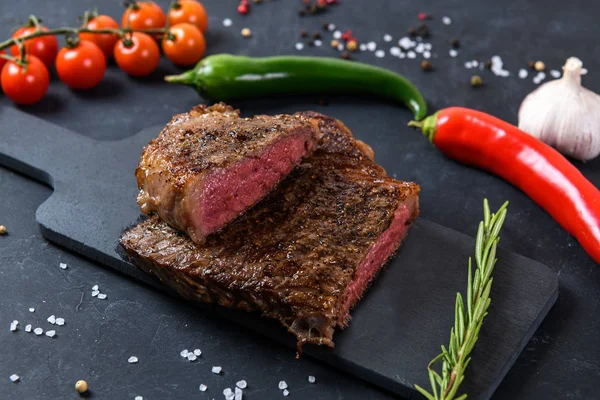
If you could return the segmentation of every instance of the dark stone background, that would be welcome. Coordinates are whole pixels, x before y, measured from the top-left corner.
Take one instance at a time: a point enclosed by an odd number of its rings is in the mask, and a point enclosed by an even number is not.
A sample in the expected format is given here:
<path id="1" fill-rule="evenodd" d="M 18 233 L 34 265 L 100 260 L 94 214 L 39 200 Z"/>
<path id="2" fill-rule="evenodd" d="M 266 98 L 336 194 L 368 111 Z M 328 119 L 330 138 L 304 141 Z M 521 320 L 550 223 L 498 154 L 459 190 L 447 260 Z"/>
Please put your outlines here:
<path id="1" fill-rule="evenodd" d="M 281 398 L 276 382 L 286 380 L 294 398 L 333 399 L 381 399 L 393 397 L 355 378 L 326 367 L 306 357 L 296 362 L 291 351 L 263 338 L 54 246 L 41 237 L 35 221 L 35 209 L 50 195 L 50 189 L 0 167 L 0 224 L 6 225 L 11 234 L 0 238 L 0 340 L 0 398 L 31 399 L 76 398 L 72 385 L 79 379 L 87 379 L 95 398 L 132 398 L 139 394 L 148 399 L 183 398 L 222 398 L 222 389 L 243 378 L 250 382 L 245 399 Z M 391 46 L 381 39 L 386 32 L 399 39 L 409 26 L 417 24 L 416 14 L 421 11 L 433 13 L 431 41 L 439 58 L 433 60 L 435 72 L 423 73 L 415 60 L 399 60 L 388 55 L 379 60 L 370 53 L 355 55 L 358 60 L 380 65 L 405 74 L 421 88 L 433 111 L 453 104 L 480 109 L 515 123 L 520 100 L 535 87 L 530 78 L 520 81 L 515 73 L 531 59 L 543 59 L 551 69 L 559 69 L 567 56 L 579 56 L 590 71 L 583 84 L 600 93 L 599 3 L 587 1 L 523 1 L 485 2 L 474 0 L 405 1 L 347 0 L 322 17 L 298 18 L 298 0 L 265 0 L 245 18 L 235 14 L 236 1 L 205 0 L 211 22 L 208 53 L 226 52 L 255 55 L 293 54 L 300 27 L 313 31 L 326 19 L 344 30 L 350 28 L 361 41 L 374 40 L 386 50 Z M 405 127 L 410 112 L 372 99 L 332 98 L 330 107 L 319 106 L 313 97 L 238 102 L 234 104 L 246 114 L 288 112 L 312 108 L 344 120 L 357 136 L 371 144 L 377 154 L 397 154 L 397 163 L 384 165 L 399 178 L 416 181 L 422 185 L 422 216 L 472 236 L 481 214 L 481 200 L 485 195 L 496 208 L 505 198 L 511 201 L 509 218 L 502 234 L 502 247 L 544 263 L 559 274 L 560 298 L 496 393 L 497 399 L 593 399 L 600 386 L 600 271 L 573 238 L 522 193 L 497 178 L 447 160 L 417 134 Z M 90 92 L 72 93 L 54 78 L 47 97 L 37 105 L 24 110 L 49 121 L 97 139 L 112 140 L 127 137 L 148 126 L 167 122 L 172 114 L 186 110 L 201 101 L 191 89 L 163 84 L 162 75 L 179 71 L 163 59 L 159 70 L 149 79 L 130 79 L 111 65 L 102 84 Z M 49 26 L 73 25 L 75 17 L 93 6 L 120 19 L 120 1 L 78 0 L 60 1 L 26 1 L 0 3 L 0 32 L 4 37 L 31 13 L 41 16 Z M 484 60 L 495 54 L 501 55 L 512 75 L 508 78 L 495 77 L 488 71 L 481 72 L 485 85 L 476 91 L 467 84 L 472 72 L 462 65 L 470 59 Z M 47 317 L 52 314 L 66 318 L 65 327 L 55 327 L 58 338 L 36 337 L 21 331 L 27 322 L 48 329 Z M 399 148 L 378 148 L 378 136 L 413 135 Z M 204 357 L 194 363 L 183 363 L 176 354 L 182 349 L 202 348 Z M 600 184 L 600 164 L 596 161 L 577 165 L 596 185 Z M 458 37 L 463 45 L 456 59 L 449 58 L 447 40 Z M 94 283 L 109 297 L 104 301 L 92 301 L 89 294 Z M 335 55 L 328 46 L 304 50 L 302 54 Z M 12 319 L 19 319 L 21 332 L 15 334 L 7 330 Z M 243 39 L 238 32 L 246 26 L 254 30 L 252 39 Z M 213 338 L 212 342 L 195 343 L 195 331 Z M 222 365 L 225 373 L 221 378 L 210 373 L 211 365 Z M 141 358 L 137 365 L 125 363 L 130 354 Z M 220 22 L 230 16 L 235 25 L 225 29 Z M 318 383 L 310 386 L 305 379 L 308 374 L 317 376 Z M 198 385 L 203 382 L 209 386 L 209 393 L 198 393 Z M 14 372 L 22 377 L 17 385 L 7 379 Z M 454 21 L 446 27 L 439 20 L 445 14 Z M 13 107 L 7 99 L 0 96 L 2 106 Z M 58 269 L 59 262 L 67 262 L 68 270 Z"/>

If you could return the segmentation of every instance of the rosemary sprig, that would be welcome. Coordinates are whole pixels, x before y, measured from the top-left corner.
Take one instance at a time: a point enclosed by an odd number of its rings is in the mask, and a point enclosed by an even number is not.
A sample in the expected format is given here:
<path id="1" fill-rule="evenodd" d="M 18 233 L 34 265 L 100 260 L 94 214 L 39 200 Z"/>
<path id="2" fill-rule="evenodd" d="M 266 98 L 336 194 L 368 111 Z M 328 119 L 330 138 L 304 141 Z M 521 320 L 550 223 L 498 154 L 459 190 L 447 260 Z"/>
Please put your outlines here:
<path id="1" fill-rule="evenodd" d="M 464 378 L 465 371 L 471 359 L 469 356 L 478 338 L 479 332 L 491 301 L 489 296 L 493 279 L 491 276 L 496 262 L 496 251 L 499 240 L 498 236 L 506 217 L 508 202 L 505 202 L 495 214 L 490 214 L 488 201 L 484 198 L 484 219 L 480 222 L 477 234 L 475 250 L 475 260 L 477 267 L 472 275 L 472 260 L 470 256 L 468 263 L 468 280 L 466 296 L 466 310 L 462 295 L 457 293 L 455 308 L 455 321 L 450 333 L 449 347 L 441 346 L 441 353 L 428 364 L 428 370 L 431 387 L 431 393 L 416 384 L 415 388 L 429 400 L 463 400 L 467 398 L 467 393 L 455 398 L 460 385 Z M 441 375 L 433 367 L 441 361 Z"/>

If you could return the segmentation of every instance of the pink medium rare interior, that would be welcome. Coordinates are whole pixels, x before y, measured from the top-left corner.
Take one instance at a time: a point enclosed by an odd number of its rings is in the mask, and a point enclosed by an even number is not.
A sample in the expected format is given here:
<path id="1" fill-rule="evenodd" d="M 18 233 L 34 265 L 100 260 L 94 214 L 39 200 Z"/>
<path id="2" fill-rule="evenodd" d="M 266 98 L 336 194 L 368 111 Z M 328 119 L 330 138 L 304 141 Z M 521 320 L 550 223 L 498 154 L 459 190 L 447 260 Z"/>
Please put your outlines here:
<path id="1" fill-rule="evenodd" d="M 350 308 L 359 300 L 366 289 L 369 283 L 383 265 L 393 254 L 397 249 L 406 235 L 410 225 L 406 222 L 411 219 L 410 211 L 406 204 L 401 204 L 395 212 L 393 220 L 389 228 L 383 233 L 356 270 L 354 278 L 351 282 L 346 290 L 344 301 L 341 309 L 339 315 L 338 325 L 342 327 L 346 325 Z"/>
<path id="2" fill-rule="evenodd" d="M 281 139 L 257 157 L 248 158 L 228 169 L 213 173 L 206 178 L 199 207 L 195 207 L 193 218 L 196 230 L 201 229 L 202 237 L 219 230 L 245 210 L 255 204 L 271 191 L 276 184 L 289 174 L 307 152 L 308 143 L 310 132 L 304 135 L 296 135 Z"/>

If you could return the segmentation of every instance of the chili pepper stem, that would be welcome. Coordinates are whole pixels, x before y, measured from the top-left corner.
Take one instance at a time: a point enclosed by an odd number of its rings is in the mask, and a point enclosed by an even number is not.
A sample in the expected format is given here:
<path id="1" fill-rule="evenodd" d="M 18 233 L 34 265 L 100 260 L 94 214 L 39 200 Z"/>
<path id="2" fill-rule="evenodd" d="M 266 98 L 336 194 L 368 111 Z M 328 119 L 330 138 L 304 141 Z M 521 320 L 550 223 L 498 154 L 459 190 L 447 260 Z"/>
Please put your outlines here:
<path id="1" fill-rule="evenodd" d="M 191 86 L 195 86 L 195 75 L 196 75 L 194 70 L 190 70 L 178 75 L 169 75 L 164 77 L 164 80 L 171 83 L 188 85 Z"/>
<path id="2" fill-rule="evenodd" d="M 434 137 L 436 129 L 438 117 L 439 112 L 437 112 L 432 115 L 428 117 L 421 121 L 410 121 L 407 126 L 415 127 L 420 130 L 421 130 L 424 135 L 427 136 L 430 141 L 433 142 Z"/>

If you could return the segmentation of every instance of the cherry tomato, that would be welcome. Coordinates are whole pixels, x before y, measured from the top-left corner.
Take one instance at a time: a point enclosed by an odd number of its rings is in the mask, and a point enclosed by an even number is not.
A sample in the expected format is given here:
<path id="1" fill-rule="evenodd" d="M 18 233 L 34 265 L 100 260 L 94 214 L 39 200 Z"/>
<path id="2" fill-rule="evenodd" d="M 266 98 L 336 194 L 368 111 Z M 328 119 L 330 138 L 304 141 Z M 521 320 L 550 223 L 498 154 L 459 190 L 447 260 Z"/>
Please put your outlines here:
<path id="1" fill-rule="evenodd" d="M 162 43 L 162 49 L 169 60 L 178 65 L 186 66 L 195 64 L 201 59 L 205 51 L 206 46 L 204 36 L 200 30 L 195 26 L 189 23 L 180 23 L 170 28 Z M 168 37 L 173 35 L 173 38 Z"/>
<path id="2" fill-rule="evenodd" d="M 87 41 L 95 43 L 102 51 L 107 59 L 113 57 L 113 50 L 116 43 L 119 39 L 118 35 L 112 34 L 102 34 L 80 33 L 79 38 L 83 41 Z M 87 23 L 86 27 L 90 29 L 118 29 L 119 25 L 112 17 L 104 15 L 99 15 L 94 17 Z"/>
<path id="3" fill-rule="evenodd" d="M 132 29 L 146 29 L 163 28 L 166 23 L 166 17 L 162 9 L 155 3 L 151 1 L 141 1 L 134 4 L 134 5 L 127 8 L 123 15 L 121 24 L 123 28 L 128 27 Z"/>
<path id="4" fill-rule="evenodd" d="M 0 57 L 0 71 L 1 71 L 3 67 L 6 63 L 8 60 L 4 58 Z M 0 55 L 4 55 L 6 54 L 6 50 L 2 50 L 1 52 L 0 50 Z"/>
<path id="5" fill-rule="evenodd" d="M 170 25 L 174 25 L 185 22 L 193 24 L 200 29 L 203 33 L 206 32 L 208 25 L 208 16 L 204 7 L 201 3 L 195 0 L 179 0 L 172 4 L 168 14 Z"/>
<path id="6" fill-rule="evenodd" d="M 60 50 L 57 57 L 56 64 L 57 72 L 61 80 L 68 86 L 73 89 L 89 89 L 95 87 L 103 78 L 106 68 L 106 59 L 101 49 L 95 43 L 87 41 L 81 40 L 78 45 L 72 48 L 65 47 Z"/>
<path id="7" fill-rule="evenodd" d="M 25 43 L 25 49 L 26 53 L 38 57 L 47 67 L 51 67 L 54 63 L 58 50 L 58 41 L 52 34 L 47 36 L 43 36 L 28 40 Z M 36 28 L 32 26 L 25 26 L 27 27 L 22 27 L 13 33 L 12 38 L 17 38 L 29 35 L 36 32 Z M 18 46 L 14 45 L 10 49 L 11 54 L 15 56 L 19 55 Z M 42 26 L 41 31 L 48 31 L 48 29 Z"/>
<path id="8" fill-rule="evenodd" d="M 114 52 L 115 61 L 122 70 L 132 76 L 144 76 L 148 75 L 154 71 L 158 65 L 160 57 L 160 50 L 154 39 L 150 36 L 144 33 L 138 32 L 134 32 L 131 37 L 120 41 L 115 45 Z"/>
<path id="9" fill-rule="evenodd" d="M 4 92 L 13 102 L 23 105 L 28 105 L 36 103 L 42 99 L 47 91 L 49 84 L 49 74 L 47 69 L 43 62 L 37 57 L 32 55 L 26 55 L 27 68 L 25 69 L 15 61 L 8 61 L 4 66 L 1 73 L 0 80 L 1 85 Z"/>

